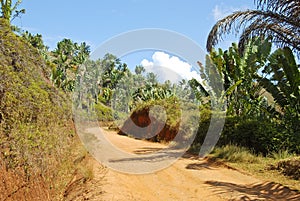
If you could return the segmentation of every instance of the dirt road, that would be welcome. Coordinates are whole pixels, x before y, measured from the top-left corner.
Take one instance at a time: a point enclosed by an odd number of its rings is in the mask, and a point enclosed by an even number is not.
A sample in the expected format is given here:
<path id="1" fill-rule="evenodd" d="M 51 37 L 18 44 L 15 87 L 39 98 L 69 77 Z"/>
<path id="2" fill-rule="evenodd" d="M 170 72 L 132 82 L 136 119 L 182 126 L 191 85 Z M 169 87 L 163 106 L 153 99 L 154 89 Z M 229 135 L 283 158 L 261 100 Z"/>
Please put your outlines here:
<path id="1" fill-rule="evenodd" d="M 102 166 L 95 160 L 93 160 L 95 178 L 94 178 L 87 191 L 85 197 L 91 200 L 120 201 L 192 201 L 208 201 L 233 200 L 300 200 L 300 195 L 280 185 L 273 183 L 261 181 L 253 177 L 219 164 L 185 154 L 184 157 L 180 158 L 171 166 L 154 173 L 149 174 L 135 175 L 122 173 L 106 168 L 104 172 Z M 138 140 L 118 135 L 112 131 L 105 131 L 105 136 L 112 144 L 120 149 L 131 153 L 140 154 L 147 154 L 166 147 L 161 144 Z M 93 194 L 98 196 L 88 196 Z"/>

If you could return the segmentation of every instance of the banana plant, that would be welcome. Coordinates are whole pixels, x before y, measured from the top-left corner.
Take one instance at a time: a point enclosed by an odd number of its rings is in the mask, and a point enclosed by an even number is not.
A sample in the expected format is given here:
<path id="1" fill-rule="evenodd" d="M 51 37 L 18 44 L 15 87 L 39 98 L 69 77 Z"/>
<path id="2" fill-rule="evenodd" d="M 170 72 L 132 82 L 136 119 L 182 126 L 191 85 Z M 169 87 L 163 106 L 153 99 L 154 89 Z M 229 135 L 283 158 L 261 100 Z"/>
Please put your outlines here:
<path id="1" fill-rule="evenodd" d="M 260 38 L 256 38 L 249 42 L 244 51 L 241 54 L 237 44 L 233 43 L 231 47 L 224 52 L 220 49 L 217 51 L 213 49 L 210 53 L 206 60 L 206 67 L 199 63 L 202 79 L 206 81 L 206 85 L 212 88 L 219 102 L 222 100 L 227 102 L 227 110 L 228 114 L 237 115 L 241 116 L 250 112 L 252 107 L 258 101 L 252 101 L 258 98 L 258 95 L 262 88 L 257 82 L 259 71 L 261 69 L 265 66 L 266 62 L 271 50 L 271 45 L 270 38 L 264 39 Z M 223 82 L 224 90 L 220 91 L 220 81 Z M 221 81 L 218 80 L 217 77 L 221 78 Z"/>
<path id="2" fill-rule="evenodd" d="M 299 118 L 300 108 L 300 74 L 299 67 L 296 63 L 295 58 L 290 48 L 286 47 L 282 49 L 277 49 L 269 58 L 269 63 L 265 67 L 263 71 L 264 75 L 260 80 L 260 85 L 264 87 L 269 93 L 271 93 L 276 103 L 279 108 L 276 113 L 282 119 L 286 121 L 286 123 L 292 125 L 293 132 L 300 133 L 300 122 Z"/>
<path id="3" fill-rule="evenodd" d="M 134 91 L 132 95 L 134 103 L 135 104 L 139 103 L 140 102 L 144 102 L 152 100 L 158 100 L 167 99 L 175 96 L 174 90 L 173 92 L 172 89 L 165 87 L 164 85 L 158 84 L 153 85 L 153 84 L 149 82 L 150 83 L 146 83 L 146 85 L 138 88 Z"/>

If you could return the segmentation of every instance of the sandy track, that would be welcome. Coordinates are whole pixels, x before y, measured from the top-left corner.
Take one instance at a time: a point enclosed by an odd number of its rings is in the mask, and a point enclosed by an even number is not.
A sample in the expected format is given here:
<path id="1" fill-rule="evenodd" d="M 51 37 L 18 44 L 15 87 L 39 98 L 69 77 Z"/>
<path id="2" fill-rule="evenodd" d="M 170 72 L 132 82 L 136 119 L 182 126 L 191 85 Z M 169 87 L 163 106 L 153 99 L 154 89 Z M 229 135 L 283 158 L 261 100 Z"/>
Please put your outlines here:
<path id="1" fill-rule="evenodd" d="M 105 175 L 103 179 L 103 169 L 97 161 L 93 160 L 95 172 L 94 183 L 97 183 L 98 187 L 93 188 L 93 185 L 89 185 L 88 193 L 92 193 L 99 192 L 97 196 L 88 200 L 123 201 L 132 201 L 136 200 L 141 201 L 184 201 L 202 201 L 237 200 L 300 200 L 300 195 L 280 185 L 268 182 L 261 181 L 253 177 L 240 172 L 212 162 L 192 156 L 186 155 L 177 161 L 171 166 L 155 173 L 139 175 L 125 174 L 106 168 Z M 125 151 L 140 154 L 146 154 L 165 147 L 161 144 L 138 140 L 118 135 L 114 132 L 110 131 L 105 131 L 105 136 L 112 144 Z M 101 182 L 101 189 L 99 186 L 99 182 Z"/>

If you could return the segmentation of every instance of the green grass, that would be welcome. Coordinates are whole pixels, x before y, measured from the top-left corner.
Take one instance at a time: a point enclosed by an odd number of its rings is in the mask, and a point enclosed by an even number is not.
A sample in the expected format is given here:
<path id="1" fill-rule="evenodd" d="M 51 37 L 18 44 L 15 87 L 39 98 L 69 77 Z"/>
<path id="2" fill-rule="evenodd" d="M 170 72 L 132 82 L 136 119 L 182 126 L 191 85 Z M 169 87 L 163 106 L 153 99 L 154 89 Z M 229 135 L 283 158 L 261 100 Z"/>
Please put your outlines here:
<path id="1" fill-rule="evenodd" d="M 282 164 L 282 161 L 286 161 L 295 160 L 295 155 L 290 153 L 286 150 L 280 151 L 277 153 L 273 152 L 273 153 L 266 157 L 254 154 L 249 150 L 245 148 L 232 145 L 227 145 L 227 146 L 215 148 L 215 150 L 209 156 L 225 163 L 230 166 L 240 171 L 251 175 L 263 181 L 268 181 L 278 183 L 288 187 L 295 190 L 300 190 L 300 181 L 292 178 L 294 176 L 286 176 L 282 173 L 285 171 L 289 171 L 289 169 L 295 168 L 295 162 L 291 164 L 294 166 L 284 164 L 285 170 L 278 168 L 279 164 Z M 298 156 L 296 159 L 300 160 Z M 300 163 L 298 160 L 297 164 Z"/>
<path id="2" fill-rule="evenodd" d="M 287 150 L 279 150 L 279 152 L 273 152 L 268 156 L 276 160 L 281 160 L 294 157 L 296 155 L 292 153 L 291 153 Z"/>
<path id="3" fill-rule="evenodd" d="M 232 145 L 226 145 L 226 146 L 218 148 L 215 148 L 214 152 L 213 150 L 213 156 L 217 158 L 221 158 L 224 159 L 229 162 L 236 162 L 234 163 L 240 162 L 251 163 L 258 162 L 259 159 L 258 156 L 254 155 L 251 151 L 246 148 Z"/>

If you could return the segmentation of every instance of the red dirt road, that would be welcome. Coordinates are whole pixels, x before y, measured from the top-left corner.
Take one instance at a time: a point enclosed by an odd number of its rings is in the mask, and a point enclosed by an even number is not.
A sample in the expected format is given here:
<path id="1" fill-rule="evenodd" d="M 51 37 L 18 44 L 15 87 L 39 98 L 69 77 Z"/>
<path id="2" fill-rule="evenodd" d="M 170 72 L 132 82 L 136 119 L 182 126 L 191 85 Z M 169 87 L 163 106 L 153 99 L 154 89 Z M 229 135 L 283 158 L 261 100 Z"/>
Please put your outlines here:
<path id="1" fill-rule="evenodd" d="M 300 195 L 278 184 L 262 181 L 250 176 L 216 163 L 210 162 L 204 159 L 200 159 L 196 157 L 185 155 L 169 167 L 154 173 L 148 174 L 137 175 L 121 173 L 104 167 L 105 173 L 103 177 L 103 166 L 95 160 L 93 160 L 94 172 L 94 180 L 89 184 L 89 188 L 84 197 L 90 200 L 121 201 L 210 201 L 233 200 L 300 200 Z M 104 131 L 105 137 L 115 146 L 124 151 L 137 154 L 146 154 L 166 147 L 161 144 L 138 140 L 118 135 L 112 131 Z M 88 196 L 93 194 L 98 196 Z"/>

